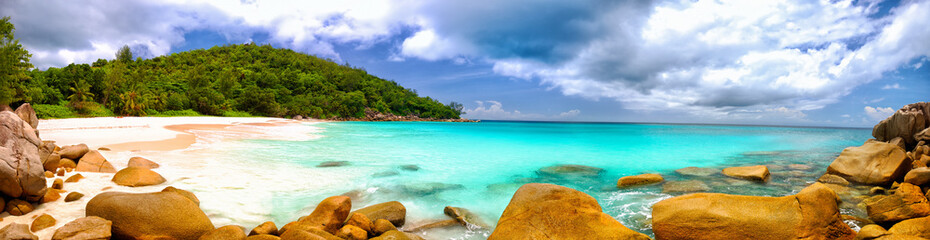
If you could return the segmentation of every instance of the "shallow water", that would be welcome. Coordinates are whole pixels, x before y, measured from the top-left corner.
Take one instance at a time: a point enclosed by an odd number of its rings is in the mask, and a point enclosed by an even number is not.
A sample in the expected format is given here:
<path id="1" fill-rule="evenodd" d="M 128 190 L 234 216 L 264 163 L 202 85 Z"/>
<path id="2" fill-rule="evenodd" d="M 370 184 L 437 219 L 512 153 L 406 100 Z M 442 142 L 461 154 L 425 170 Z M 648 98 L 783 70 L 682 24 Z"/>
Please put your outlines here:
<path id="1" fill-rule="evenodd" d="M 236 224 L 250 228 L 269 219 L 280 226 L 310 212 L 317 203 L 325 197 L 351 192 L 354 208 L 386 201 L 400 200 L 408 209 L 407 228 L 445 218 L 442 208 L 449 205 L 466 208 L 477 214 L 490 226 L 495 224 L 517 188 L 524 183 L 535 182 L 553 183 L 578 189 L 594 196 L 606 211 L 632 229 L 649 234 L 650 205 L 673 195 L 663 194 L 659 185 L 620 190 L 614 185 L 619 177 L 644 173 L 660 173 L 669 180 L 702 179 L 716 192 L 766 196 L 778 196 L 795 193 L 820 175 L 843 148 L 858 145 L 870 137 L 870 129 L 801 128 L 740 126 L 631 124 L 492 122 L 478 123 L 358 122 L 323 123 L 286 130 L 288 138 L 273 140 L 231 140 L 207 142 L 198 150 L 170 153 L 158 157 L 167 159 L 193 155 L 202 157 L 184 160 L 196 167 L 163 173 L 167 176 L 178 176 L 171 184 L 194 191 L 202 201 L 202 206 L 217 225 Z M 772 179 L 767 185 L 728 179 L 719 174 L 696 178 L 679 175 L 673 170 L 691 166 L 717 168 L 758 164 L 771 165 Z M 429 239 L 485 239 L 490 230 L 467 230 L 455 227 L 419 233 Z M 605 169 L 599 175 L 555 175 L 542 173 L 538 169 L 558 164 L 578 164 Z M 345 166 L 320 168 L 316 166 L 327 161 L 347 161 Z M 787 167 L 794 163 L 804 164 L 810 169 Z"/>

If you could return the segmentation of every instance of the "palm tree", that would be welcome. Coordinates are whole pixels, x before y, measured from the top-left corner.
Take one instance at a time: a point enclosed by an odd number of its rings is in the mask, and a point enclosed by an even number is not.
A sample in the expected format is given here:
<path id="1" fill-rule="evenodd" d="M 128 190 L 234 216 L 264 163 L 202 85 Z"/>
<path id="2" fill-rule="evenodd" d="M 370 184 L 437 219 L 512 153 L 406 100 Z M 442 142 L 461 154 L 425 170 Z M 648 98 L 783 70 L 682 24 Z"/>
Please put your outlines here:
<path id="1" fill-rule="evenodd" d="M 146 103 L 147 95 L 143 93 L 143 89 L 136 84 L 127 91 L 119 95 L 119 96 L 122 101 L 122 110 L 124 114 L 139 116 L 145 115 L 145 110 L 147 107 Z"/>
<path id="2" fill-rule="evenodd" d="M 84 103 L 88 101 L 93 99 L 94 95 L 90 90 L 91 86 L 85 81 L 82 79 L 75 82 L 73 86 L 69 88 L 72 93 L 68 98 L 69 101 L 72 107 L 79 110 L 84 110 Z"/>

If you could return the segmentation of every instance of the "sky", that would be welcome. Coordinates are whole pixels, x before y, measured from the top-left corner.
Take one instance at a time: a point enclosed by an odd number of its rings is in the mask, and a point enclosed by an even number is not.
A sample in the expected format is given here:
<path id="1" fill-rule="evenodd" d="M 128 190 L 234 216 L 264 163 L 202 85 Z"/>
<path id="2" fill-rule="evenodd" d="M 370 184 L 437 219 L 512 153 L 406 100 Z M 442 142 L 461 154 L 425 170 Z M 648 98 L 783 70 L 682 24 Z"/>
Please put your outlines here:
<path id="1" fill-rule="evenodd" d="M 446 103 L 454 100 L 465 105 L 465 118 L 495 120 L 697 123 L 870 127 L 908 103 L 930 101 L 930 9 L 930 1 L 839 0 L 825 1 L 797 0 L 767 1 L 723 0 L 646 1 L 476 0 L 364 0 L 324 1 L 231 0 L 147 1 L 0 0 L 0 16 L 11 16 L 17 38 L 33 55 L 31 62 L 39 69 L 113 58 L 117 48 L 129 44 L 135 56 L 147 58 L 212 46 L 253 42 L 303 52 L 361 68 Z"/>

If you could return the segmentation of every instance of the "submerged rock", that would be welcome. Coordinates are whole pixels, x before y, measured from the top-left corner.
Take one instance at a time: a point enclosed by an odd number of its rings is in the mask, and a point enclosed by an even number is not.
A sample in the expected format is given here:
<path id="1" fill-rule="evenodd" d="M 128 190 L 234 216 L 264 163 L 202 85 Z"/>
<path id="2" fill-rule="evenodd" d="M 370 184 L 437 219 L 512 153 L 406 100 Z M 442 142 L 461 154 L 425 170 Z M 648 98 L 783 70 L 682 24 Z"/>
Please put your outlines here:
<path id="1" fill-rule="evenodd" d="M 903 150 L 892 144 L 874 141 L 870 141 L 859 147 L 850 147 L 843 150 L 839 156 L 828 166 L 827 173 L 837 175 L 853 182 L 861 183 L 871 185 L 884 185 L 889 184 L 896 179 L 900 179 L 907 171 L 911 169 L 911 164 L 908 160 Z"/>
<path id="2" fill-rule="evenodd" d="M 729 167 L 722 170 L 722 173 L 727 176 L 742 179 L 764 182 L 768 180 L 770 175 L 769 171 L 767 167 L 763 165 L 759 165 L 755 166 Z"/>
<path id="3" fill-rule="evenodd" d="M 332 167 L 340 167 L 348 165 L 349 162 L 347 161 L 327 161 L 319 164 L 315 167 L 321 168 Z"/>
<path id="4" fill-rule="evenodd" d="M 825 174 L 816 180 L 818 181 L 818 182 L 838 185 L 845 186 L 849 185 L 849 182 L 845 179 L 839 176 L 831 174 Z"/>
<path id="5" fill-rule="evenodd" d="M 409 164 L 407 165 L 402 165 L 401 164 L 400 169 L 407 171 L 417 171 L 421 168 L 418 166 L 413 164 Z"/>
<path id="6" fill-rule="evenodd" d="M 449 206 L 444 207 L 444 214 L 452 218 L 462 225 L 470 229 L 486 229 L 490 227 L 486 224 L 480 217 L 466 209 L 462 208 L 455 207 Z"/>
<path id="7" fill-rule="evenodd" d="M 399 172 L 392 170 L 387 170 L 389 171 L 384 171 L 372 174 L 372 177 L 377 177 L 375 178 L 384 177 L 395 176 L 400 174 Z"/>
<path id="8" fill-rule="evenodd" d="M 463 189 L 465 185 L 457 184 L 453 184 L 434 182 L 429 182 L 425 183 L 414 183 L 401 186 L 401 189 L 405 192 L 415 195 L 420 196 L 430 195 L 449 190 Z"/>
<path id="9" fill-rule="evenodd" d="M 661 175 L 657 174 L 639 174 L 641 175 L 630 176 L 626 176 L 619 178 L 617 184 L 617 188 L 624 188 L 636 186 L 646 185 L 659 183 L 665 180 Z"/>
<path id="10" fill-rule="evenodd" d="M 676 173 L 687 176 L 710 176 L 719 172 L 721 172 L 717 169 L 708 168 L 692 167 L 685 167 L 687 168 L 683 168 L 675 170 Z"/>
<path id="11" fill-rule="evenodd" d="M 597 176 L 601 174 L 604 170 L 600 168 L 588 166 L 568 164 L 569 165 L 558 165 L 541 168 L 539 172 L 543 174 L 553 175 L 557 176 L 561 175 L 578 176 Z"/>
<path id="12" fill-rule="evenodd" d="M 709 191 L 710 187 L 702 181 L 696 180 L 689 180 L 685 181 L 670 181 L 663 184 L 662 189 L 663 187 L 662 193 L 671 193 L 694 192 L 698 192 Z"/>
<path id="13" fill-rule="evenodd" d="M 714 193 L 698 193 L 675 197 L 661 201 L 653 205 L 653 231 L 658 239 L 852 239 L 856 233 L 843 222 L 837 204 L 837 195 L 821 183 L 815 183 L 795 195 L 780 197 L 765 197 L 734 195 Z"/>
<path id="14" fill-rule="evenodd" d="M 518 189 L 501 216 L 496 228 L 490 236 L 488 240 L 512 239 L 651 239 L 647 236 L 629 229 L 609 215 L 603 212 L 600 206 L 594 198 L 582 192 L 569 188 L 551 184 L 529 183 Z"/>

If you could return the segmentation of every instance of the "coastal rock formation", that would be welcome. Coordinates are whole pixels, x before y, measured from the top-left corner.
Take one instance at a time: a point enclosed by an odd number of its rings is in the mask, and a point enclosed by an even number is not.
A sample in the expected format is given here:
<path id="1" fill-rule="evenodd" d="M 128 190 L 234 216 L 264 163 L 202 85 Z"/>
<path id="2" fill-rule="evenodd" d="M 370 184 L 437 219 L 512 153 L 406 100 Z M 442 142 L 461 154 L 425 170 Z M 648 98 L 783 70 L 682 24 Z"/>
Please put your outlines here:
<path id="1" fill-rule="evenodd" d="M 476 229 L 486 229 L 490 227 L 480 218 L 475 214 L 466 209 L 462 208 L 455 207 L 449 206 L 444 207 L 444 214 L 454 219 L 459 223 L 464 226 L 468 228 Z"/>
<path id="2" fill-rule="evenodd" d="M 282 232 L 280 236 L 281 240 L 304 240 L 309 239 L 318 240 L 342 240 L 341 238 L 337 237 L 331 233 L 323 230 L 317 226 L 313 226 L 300 224 L 294 223 L 288 224 L 282 227 Z"/>
<path id="3" fill-rule="evenodd" d="M 47 214 L 42 214 L 34 220 L 30 226 L 30 230 L 33 232 L 36 232 L 55 225 L 57 221 L 56 220 L 55 218 Z"/>
<path id="4" fill-rule="evenodd" d="M 9 240 L 38 240 L 38 237 L 31 233 L 27 224 L 12 223 L 0 229 L 0 239 Z"/>
<path id="5" fill-rule="evenodd" d="M 900 222 L 893 225 L 888 231 L 889 233 L 901 235 L 906 235 L 926 238 L 930 238 L 930 217 L 923 217 L 919 218 L 916 218 L 904 220 Z"/>
<path id="6" fill-rule="evenodd" d="M 414 234 L 402 232 L 397 230 L 391 230 L 393 231 L 389 231 L 382 234 L 378 237 L 372 238 L 369 240 L 420 240 L 424 239 Z"/>
<path id="7" fill-rule="evenodd" d="M 75 169 L 76 171 L 91 172 L 116 173 L 116 169 L 96 150 L 90 150 L 80 158 Z"/>
<path id="8" fill-rule="evenodd" d="M 181 195 L 195 203 L 195 204 L 199 206 L 200 202 L 198 198 L 191 192 L 186 190 L 180 189 L 178 189 L 172 186 L 168 186 L 161 191 L 164 192 L 173 192 Z"/>
<path id="9" fill-rule="evenodd" d="M 551 184 L 531 183 L 519 188 L 502 214 L 497 226 L 488 239 L 490 240 L 509 239 L 651 239 L 647 236 L 629 229 L 607 214 L 603 213 L 601 207 L 593 197 L 582 192 L 573 189 Z"/>
<path id="10" fill-rule="evenodd" d="M 618 179 L 617 186 L 619 188 L 624 188 L 636 186 L 646 185 L 659 183 L 665 180 L 661 175 L 657 174 L 639 174 L 641 175 L 629 176 L 625 176 Z"/>
<path id="11" fill-rule="evenodd" d="M 336 236 L 342 239 L 349 240 L 368 240 L 368 232 L 356 226 L 350 225 L 346 225 L 339 229 L 335 235 Z"/>
<path id="12" fill-rule="evenodd" d="M 859 147 L 849 147 L 843 150 L 839 156 L 828 166 L 827 173 L 840 176 L 850 181 L 864 184 L 875 185 L 884 185 L 889 184 L 893 181 L 902 177 L 911 169 L 911 163 L 907 158 L 904 151 L 895 145 L 883 142 L 873 141 L 869 141 Z"/>
<path id="13" fill-rule="evenodd" d="M 89 150 L 87 145 L 82 143 L 82 144 L 61 147 L 61 149 L 59 152 L 61 158 L 71 159 L 72 160 L 79 159 L 85 155 Z"/>
<path id="14" fill-rule="evenodd" d="M 60 194 L 66 191 L 55 189 L 48 189 L 46 193 L 43 197 L 39 202 L 39 203 L 43 203 L 52 202 L 57 200 L 61 198 Z"/>
<path id="15" fill-rule="evenodd" d="M 893 115 L 874 126 L 872 136 L 881 141 L 889 141 L 896 137 L 903 138 L 907 146 L 912 146 L 916 145 L 917 141 L 914 136 L 919 132 L 927 128 L 930 123 L 930 102 L 920 102 L 906 105 L 894 113 Z"/>
<path id="16" fill-rule="evenodd" d="M 163 183 L 167 180 L 156 172 L 153 171 L 148 168 L 136 167 L 128 167 L 116 172 L 111 181 L 119 185 L 126 186 L 134 187 L 154 185 Z"/>
<path id="17" fill-rule="evenodd" d="M 131 157 L 128 162 L 127 167 L 135 167 L 151 169 L 159 168 L 161 166 L 160 165 L 152 161 L 142 157 Z"/>
<path id="18" fill-rule="evenodd" d="M 42 143 L 39 147 L 39 158 L 45 168 L 46 171 L 54 171 L 58 161 L 61 157 L 57 153 L 60 149 L 55 143 L 54 141 L 42 141 Z M 48 163 L 49 157 L 54 154 L 56 159 L 54 164 Z"/>
<path id="19" fill-rule="evenodd" d="M 892 195 L 884 196 L 874 196 L 863 201 L 866 205 L 866 209 L 871 220 L 877 223 L 883 223 L 894 222 L 917 217 L 922 217 L 930 215 L 930 204 L 919 187 L 909 183 L 902 183 Z"/>
<path id="20" fill-rule="evenodd" d="M 372 233 L 375 235 L 381 235 L 386 232 L 394 230 L 396 231 L 397 229 L 390 221 L 383 219 L 378 219 L 373 222 L 373 226 Z"/>
<path id="21" fill-rule="evenodd" d="M 352 225 L 357 227 L 365 231 L 366 232 L 371 232 L 373 227 L 373 222 L 366 216 L 362 214 L 358 213 L 351 213 L 346 221 L 345 225 Z"/>
<path id="22" fill-rule="evenodd" d="M 80 199 L 85 195 L 79 192 L 71 192 L 66 196 L 64 200 L 65 202 L 69 202 L 76 201 Z"/>
<path id="23" fill-rule="evenodd" d="M 27 214 L 33 211 L 34 207 L 28 202 L 24 201 L 20 199 L 12 199 L 6 202 L 5 210 L 11 215 L 15 216 L 19 216 Z"/>
<path id="24" fill-rule="evenodd" d="M 311 214 L 298 221 L 298 225 L 304 225 L 314 227 L 319 227 L 327 232 L 334 234 L 340 229 L 348 217 L 351 209 L 351 201 L 349 197 L 343 196 L 333 196 L 323 200 L 314 210 Z"/>
<path id="25" fill-rule="evenodd" d="M 198 240 L 233 240 L 244 239 L 247 237 L 243 229 L 239 226 L 231 225 L 227 225 L 208 232 L 200 237 Z"/>
<path id="26" fill-rule="evenodd" d="M 33 109 L 29 103 L 24 103 L 17 108 L 14 112 L 17 116 L 31 126 L 31 128 L 36 129 L 38 125 L 38 119 L 34 109 Z"/>
<path id="27" fill-rule="evenodd" d="M 272 235 L 278 235 L 278 229 L 274 222 L 268 221 L 257 226 L 249 232 L 248 236 L 259 235 L 263 234 Z"/>
<path id="28" fill-rule="evenodd" d="M 158 236 L 171 237 L 179 239 L 196 239 L 215 228 L 206 214 L 192 201 L 179 193 L 168 191 L 167 192 L 139 193 L 104 192 L 91 199 L 86 206 L 86 216 L 97 216 L 112 221 L 112 234 L 115 239 L 129 239 Z"/>
<path id="29" fill-rule="evenodd" d="M 819 178 L 818 177 L 817 182 L 832 184 L 843 186 L 845 186 L 849 185 L 849 182 L 845 179 L 839 176 L 831 174 L 824 174 Z"/>
<path id="30" fill-rule="evenodd" d="M 370 220 L 375 221 L 382 219 L 389 221 L 394 227 L 400 227 L 405 224 L 406 212 L 405 206 L 399 202 L 395 201 L 386 202 L 373 205 L 362 208 L 355 211 L 352 213 L 359 213 L 367 216 Z"/>
<path id="31" fill-rule="evenodd" d="M 13 112 L 3 111 L 0 115 L 0 163 L 0 193 L 13 198 L 23 198 L 35 202 L 45 195 L 46 189 L 46 181 L 38 150 L 41 143 L 40 139 L 36 136 L 31 126 L 22 120 Z"/>
<path id="32" fill-rule="evenodd" d="M 909 171 L 905 176 L 903 182 L 910 183 L 914 185 L 920 186 L 930 182 L 930 168 L 924 167 L 916 168 Z"/>
<path id="33" fill-rule="evenodd" d="M 915 141 L 930 141 L 930 126 L 927 126 L 929 127 L 925 129 L 918 133 L 917 133 L 914 135 Z M 930 125 L 930 123 L 927 124 Z"/>
<path id="34" fill-rule="evenodd" d="M 823 184 L 815 183 L 797 194 L 783 197 L 769 197 L 747 196 L 712 193 L 699 193 L 675 197 L 658 202 L 653 207 L 653 231 L 657 239 L 852 239 L 856 233 L 843 222 L 837 203 L 837 195 Z"/>
<path id="35" fill-rule="evenodd" d="M 102 218 L 94 216 L 89 216 L 87 217 L 79 218 L 72 221 L 57 229 L 52 237 L 52 240 L 70 240 L 74 239 L 97 240 L 106 240 L 111 238 L 111 232 L 112 222 Z"/>
<path id="36" fill-rule="evenodd" d="M 759 165 L 755 166 L 751 166 L 733 167 L 726 168 L 722 170 L 722 173 L 727 176 L 735 178 L 748 180 L 764 182 L 768 180 L 770 173 L 767 167 L 763 165 Z"/>

